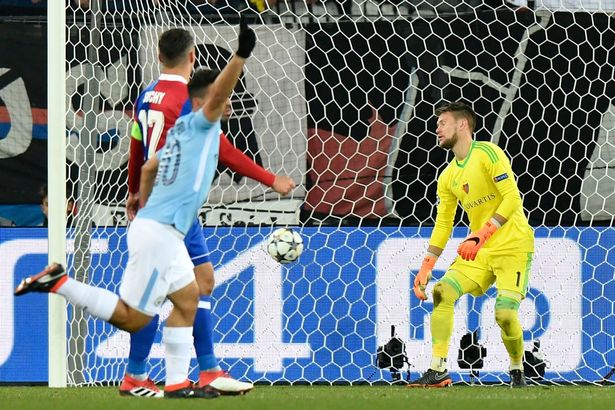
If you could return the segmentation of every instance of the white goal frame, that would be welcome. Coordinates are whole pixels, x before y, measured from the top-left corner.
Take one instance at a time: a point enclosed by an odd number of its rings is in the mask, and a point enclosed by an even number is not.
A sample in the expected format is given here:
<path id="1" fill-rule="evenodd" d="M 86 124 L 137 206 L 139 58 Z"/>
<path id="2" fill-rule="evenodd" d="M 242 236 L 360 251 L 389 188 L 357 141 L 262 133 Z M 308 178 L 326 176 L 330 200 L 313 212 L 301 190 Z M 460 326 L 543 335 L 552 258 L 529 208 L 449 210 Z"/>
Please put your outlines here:
<path id="1" fill-rule="evenodd" d="M 65 164 L 66 140 L 66 111 L 65 107 L 66 81 L 66 73 L 64 69 L 66 58 L 66 17 L 64 7 L 54 7 L 50 4 L 48 8 L 47 40 L 48 112 L 48 190 L 49 212 L 48 239 L 49 247 L 48 258 L 49 262 L 57 262 L 66 267 L 66 220 L 65 215 L 66 203 L 66 168 Z M 48 326 L 49 338 L 48 343 L 49 387 L 67 387 L 67 348 L 66 333 L 67 315 L 66 302 L 64 298 L 54 294 L 49 294 Z"/>

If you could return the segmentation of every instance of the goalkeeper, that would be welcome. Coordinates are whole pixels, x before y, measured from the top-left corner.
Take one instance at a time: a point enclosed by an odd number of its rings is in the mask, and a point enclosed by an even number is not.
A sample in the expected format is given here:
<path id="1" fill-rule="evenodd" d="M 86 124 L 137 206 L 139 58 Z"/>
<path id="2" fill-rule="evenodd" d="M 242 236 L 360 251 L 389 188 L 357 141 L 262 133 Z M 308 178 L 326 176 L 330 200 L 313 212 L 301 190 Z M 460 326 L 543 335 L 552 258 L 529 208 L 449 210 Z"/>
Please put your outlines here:
<path id="1" fill-rule="evenodd" d="M 433 312 L 431 316 L 432 358 L 430 368 L 417 380 L 410 382 L 410 387 L 444 387 L 452 384 L 447 368 L 448 349 L 453 329 L 454 304 L 463 294 L 483 295 L 494 282 L 497 289 L 495 309 L 495 319 L 501 330 L 502 339 L 510 358 L 511 387 L 522 387 L 526 385 L 523 370 L 523 334 L 518 315 L 519 305 L 526 295 L 534 247 L 533 231 L 524 215 L 523 206 L 509 160 L 497 145 L 487 142 L 474 141 L 472 135 L 476 125 L 476 115 L 469 105 L 458 102 L 453 102 L 436 109 L 437 125 L 436 132 L 440 147 L 454 151 L 454 158 L 438 178 L 437 193 L 439 200 L 435 225 L 423 263 L 414 281 L 414 293 L 420 300 L 426 300 L 425 288 L 431 277 L 431 272 L 438 258 L 445 247 L 452 230 L 457 205 L 458 201 L 469 218 L 471 233 L 457 248 L 458 256 L 443 277 L 433 288 Z"/>

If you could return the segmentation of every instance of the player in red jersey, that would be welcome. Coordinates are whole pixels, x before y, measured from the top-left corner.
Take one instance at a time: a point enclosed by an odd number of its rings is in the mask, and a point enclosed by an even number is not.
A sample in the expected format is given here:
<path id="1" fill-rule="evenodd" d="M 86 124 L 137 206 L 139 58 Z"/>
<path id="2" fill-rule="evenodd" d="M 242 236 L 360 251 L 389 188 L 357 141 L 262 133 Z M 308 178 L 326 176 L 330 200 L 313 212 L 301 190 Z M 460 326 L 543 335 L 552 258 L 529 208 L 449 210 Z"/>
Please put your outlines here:
<path id="1" fill-rule="evenodd" d="M 180 115 L 191 111 L 187 85 L 196 60 L 194 40 L 188 31 L 181 29 L 170 29 L 161 35 L 158 42 L 161 73 L 159 79 L 146 88 L 137 98 L 131 135 L 128 182 L 129 194 L 126 206 L 129 220 L 134 219 L 139 207 L 139 190 L 141 166 L 164 145 L 167 133 Z M 199 387 L 209 386 L 226 395 L 244 394 L 254 387 L 251 383 L 235 380 L 219 367 L 213 351 L 213 333 L 211 317 L 211 295 L 214 285 L 214 272 L 200 224 L 197 219 L 184 240 L 194 265 L 194 269 L 201 296 L 194 326 L 194 343 L 200 368 Z M 131 335 L 131 343 L 128 367 L 119 394 L 143 397 L 161 397 L 162 393 L 148 377 L 146 369 L 146 361 L 153 343 L 158 324 L 157 315 L 147 327 Z M 219 161 L 233 171 L 263 183 L 283 195 L 287 195 L 295 186 L 294 180 L 286 176 L 278 176 L 268 172 L 231 144 L 225 135 L 221 132 Z"/>

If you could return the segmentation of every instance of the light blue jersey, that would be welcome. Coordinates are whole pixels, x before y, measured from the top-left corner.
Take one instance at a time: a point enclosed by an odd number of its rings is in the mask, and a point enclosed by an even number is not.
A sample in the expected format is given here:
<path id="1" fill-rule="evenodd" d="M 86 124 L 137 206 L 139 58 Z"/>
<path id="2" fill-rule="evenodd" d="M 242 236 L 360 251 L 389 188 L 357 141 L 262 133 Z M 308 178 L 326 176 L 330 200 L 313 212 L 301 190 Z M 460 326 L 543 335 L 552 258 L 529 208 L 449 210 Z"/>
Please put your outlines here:
<path id="1" fill-rule="evenodd" d="M 205 118 L 201 108 L 179 118 L 173 128 L 169 131 L 165 145 L 158 153 L 159 159 L 159 165 L 153 190 L 144 208 L 138 211 L 137 217 L 151 219 L 164 224 L 172 225 L 184 235 L 188 232 L 207 196 L 214 178 L 218 161 L 220 134 L 221 130 L 220 121 L 212 123 Z"/>

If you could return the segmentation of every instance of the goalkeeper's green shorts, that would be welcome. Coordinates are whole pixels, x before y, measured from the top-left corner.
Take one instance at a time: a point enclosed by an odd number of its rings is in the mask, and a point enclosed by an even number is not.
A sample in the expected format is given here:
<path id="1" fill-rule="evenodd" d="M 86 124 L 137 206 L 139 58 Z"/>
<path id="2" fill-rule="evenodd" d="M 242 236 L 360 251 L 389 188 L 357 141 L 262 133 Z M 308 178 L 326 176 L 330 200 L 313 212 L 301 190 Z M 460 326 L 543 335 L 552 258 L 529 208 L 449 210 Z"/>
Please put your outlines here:
<path id="1" fill-rule="evenodd" d="M 481 250 L 474 261 L 467 261 L 458 256 L 445 274 L 446 282 L 453 284 L 460 295 L 468 293 L 477 296 L 484 294 L 495 282 L 497 290 L 506 290 L 518 293 L 525 297 L 528 287 L 532 261 L 533 253 L 529 252 L 501 254 L 490 254 Z"/>

